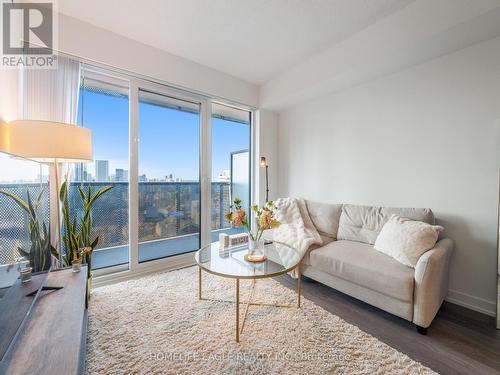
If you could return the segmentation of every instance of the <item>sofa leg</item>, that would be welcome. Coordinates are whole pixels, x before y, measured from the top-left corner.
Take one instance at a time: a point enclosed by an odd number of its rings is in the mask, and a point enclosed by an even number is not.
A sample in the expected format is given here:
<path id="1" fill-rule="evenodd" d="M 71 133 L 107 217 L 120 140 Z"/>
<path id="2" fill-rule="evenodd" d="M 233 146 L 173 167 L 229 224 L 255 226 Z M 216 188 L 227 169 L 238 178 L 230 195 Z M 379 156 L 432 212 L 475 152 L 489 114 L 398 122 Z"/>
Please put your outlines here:
<path id="1" fill-rule="evenodd" d="M 417 331 L 418 333 L 422 335 L 426 335 L 427 333 L 427 328 L 426 328 L 416 325 Z"/>

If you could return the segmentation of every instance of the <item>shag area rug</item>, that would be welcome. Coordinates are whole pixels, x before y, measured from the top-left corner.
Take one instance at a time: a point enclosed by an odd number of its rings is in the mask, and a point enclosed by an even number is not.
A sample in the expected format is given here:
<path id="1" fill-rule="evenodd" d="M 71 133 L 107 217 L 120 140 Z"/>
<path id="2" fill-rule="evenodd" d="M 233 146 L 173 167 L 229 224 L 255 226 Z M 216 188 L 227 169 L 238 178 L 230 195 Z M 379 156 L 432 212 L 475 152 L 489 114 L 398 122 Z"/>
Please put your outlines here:
<path id="1" fill-rule="evenodd" d="M 87 374 L 435 374 L 431 370 L 304 298 L 301 309 L 251 306 L 239 344 L 235 342 L 235 307 L 233 303 L 198 300 L 198 270 L 196 266 L 175 271 L 162 273 L 95 289 L 89 308 L 89 327 L 87 349 Z M 254 301 L 278 303 L 296 303 L 296 293 L 271 279 L 257 280 Z M 209 298 L 235 300 L 235 280 L 218 277 L 203 272 L 203 296 Z M 246 301 L 251 288 L 251 281 L 241 280 L 240 285 L 240 300 Z M 241 305 L 240 312 L 243 316 L 245 306 Z"/>

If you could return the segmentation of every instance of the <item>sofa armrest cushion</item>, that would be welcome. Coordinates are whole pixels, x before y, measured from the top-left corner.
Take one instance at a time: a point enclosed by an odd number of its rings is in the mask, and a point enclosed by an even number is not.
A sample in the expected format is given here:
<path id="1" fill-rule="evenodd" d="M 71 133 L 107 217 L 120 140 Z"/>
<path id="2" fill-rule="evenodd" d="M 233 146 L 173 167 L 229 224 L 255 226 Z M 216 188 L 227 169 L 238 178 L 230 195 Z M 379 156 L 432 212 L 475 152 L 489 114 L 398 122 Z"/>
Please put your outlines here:
<path id="1" fill-rule="evenodd" d="M 413 322 L 422 327 L 428 327 L 431 323 L 440 307 L 447 293 L 448 285 L 448 274 L 450 258 L 454 247 L 454 243 L 451 239 L 445 238 L 437 242 L 434 248 L 424 253 L 419 259 L 415 268 L 414 307 Z"/>

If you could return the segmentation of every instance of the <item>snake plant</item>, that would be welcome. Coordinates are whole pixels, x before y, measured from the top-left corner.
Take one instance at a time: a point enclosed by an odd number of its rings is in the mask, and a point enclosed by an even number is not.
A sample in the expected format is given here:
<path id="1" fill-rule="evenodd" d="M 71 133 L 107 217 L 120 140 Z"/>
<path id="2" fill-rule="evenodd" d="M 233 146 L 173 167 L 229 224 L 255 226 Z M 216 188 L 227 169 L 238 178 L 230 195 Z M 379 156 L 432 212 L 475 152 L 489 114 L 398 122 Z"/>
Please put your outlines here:
<path id="1" fill-rule="evenodd" d="M 0 194 L 4 195 L 10 198 L 29 215 L 29 235 L 31 244 L 29 250 L 25 250 L 19 247 L 18 248 L 19 253 L 27 259 L 28 259 L 33 270 L 33 272 L 39 272 L 48 270 L 52 264 L 51 255 L 57 258 L 58 256 L 56 249 L 50 244 L 50 235 L 46 223 L 41 220 L 38 216 L 38 211 L 42 199 L 43 189 L 40 193 L 35 201 L 33 202 L 28 190 L 27 192 L 27 202 L 17 195 L 7 191 L 0 190 Z"/>
<path id="2" fill-rule="evenodd" d="M 68 198 L 68 183 L 64 180 L 59 193 L 59 197 L 62 204 L 63 228 L 62 238 L 65 251 L 65 263 L 69 266 L 74 259 L 80 258 L 80 251 L 84 248 L 90 248 L 90 251 L 86 253 L 84 261 L 89 265 L 90 272 L 90 261 L 92 252 L 99 243 L 99 236 L 93 235 L 92 208 L 98 198 L 114 187 L 109 185 L 93 193 L 90 185 L 85 189 L 82 185 L 78 185 L 78 192 L 82 202 L 83 210 L 83 215 L 78 222 L 77 218 L 72 216 Z"/>

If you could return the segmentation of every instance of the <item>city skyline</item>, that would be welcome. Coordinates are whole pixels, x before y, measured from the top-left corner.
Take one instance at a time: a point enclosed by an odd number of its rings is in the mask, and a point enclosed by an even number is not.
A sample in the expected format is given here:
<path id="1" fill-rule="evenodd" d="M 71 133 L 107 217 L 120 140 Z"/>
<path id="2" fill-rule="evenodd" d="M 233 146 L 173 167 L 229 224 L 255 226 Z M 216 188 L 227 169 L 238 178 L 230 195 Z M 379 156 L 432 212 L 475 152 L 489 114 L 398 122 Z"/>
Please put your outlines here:
<path id="1" fill-rule="evenodd" d="M 199 114 L 178 110 L 141 101 L 139 105 L 139 175 L 146 175 L 148 179 L 160 180 L 170 174 L 185 180 L 199 180 L 200 118 Z M 94 159 L 109 160 L 109 170 L 129 168 L 128 158 L 129 149 L 128 98 L 121 96 L 112 96 L 96 93 L 83 89 L 81 94 L 84 100 L 80 100 L 78 122 L 91 129 L 93 133 Z M 215 181 L 224 170 L 230 170 L 230 158 L 231 152 L 248 149 L 250 141 L 250 125 L 230 120 L 212 117 L 212 180 Z M 85 102 L 85 108 L 82 108 L 81 102 Z"/>
<path id="2" fill-rule="evenodd" d="M 109 173 L 108 169 L 106 169 L 107 173 L 99 172 L 99 169 L 104 165 L 109 165 L 109 160 L 94 160 L 94 174 L 89 172 L 85 165 L 79 163 L 74 169 L 72 179 L 74 181 L 103 182 L 120 182 L 128 181 L 128 170 L 122 169 L 115 169 L 115 173 Z M 188 180 L 174 175 L 171 173 L 161 178 L 148 178 L 146 174 L 142 174 L 138 176 L 138 182 L 182 182 L 199 181 L 197 180 Z M 231 177 L 230 170 L 223 170 L 217 175 L 216 182 L 229 182 Z"/>
<path id="3" fill-rule="evenodd" d="M 100 159 L 86 164 L 78 164 L 74 165 L 70 176 L 71 181 L 102 182 L 123 182 L 128 181 L 128 170 L 121 168 L 115 169 L 115 173 L 109 173 L 109 161 Z M 8 164 L 8 159 L 18 165 L 28 164 L 29 168 L 29 174 L 36 176 L 32 178 L 28 177 L 22 178 L 6 179 L 4 173 L 0 178 L 0 183 L 30 183 L 47 182 L 49 178 L 47 166 L 36 163 L 37 166 L 29 165 L 35 163 L 28 160 L 10 158 L 8 155 L 4 155 L 4 165 Z M 190 180 L 179 177 L 170 173 L 162 178 L 148 178 L 146 174 L 141 174 L 137 177 L 139 182 L 190 182 L 199 180 Z M 231 177 L 230 169 L 224 169 L 214 176 L 213 182 L 229 182 Z M 102 165 L 99 167 L 99 162 L 104 162 L 105 167 Z M 105 168 L 103 172 L 99 172 L 99 168 Z M 94 173 L 88 171 L 93 169 Z M 45 173 L 40 173 L 41 170 Z"/>
<path id="4" fill-rule="evenodd" d="M 141 129 L 149 128 L 147 132 L 142 132 L 139 147 L 139 176 L 145 175 L 147 180 L 161 180 L 170 174 L 184 181 L 197 181 L 199 177 L 199 115 L 141 102 L 140 109 Z M 121 96 L 113 96 L 96 93 L 82 89 L 80 97 L 85 99 L 79 101 L 78 124 L 90 128 L 93 134 L 94 162 L 86 165 L 87 177 L 96 178 L 95 162 L 101 160 L 107 161 L 108 174 L 117 169 L 129 170 L 129 147 L 128 98 Z M 226 119 L 212 118 L 212 181 L 217 181 L 219 175 L 230 169 L 230 153 L 249 148 L 251 126 Z M 0 183 L 27 182 L 43 182 L 38 177 L 48 175 L 48 167 L 35 162 L 10 158 L 8 155 L 0 155 L 0 163 L 2 167 L 0 174 Z M 81 105 L 85 101 L 85 110 Z"/>

